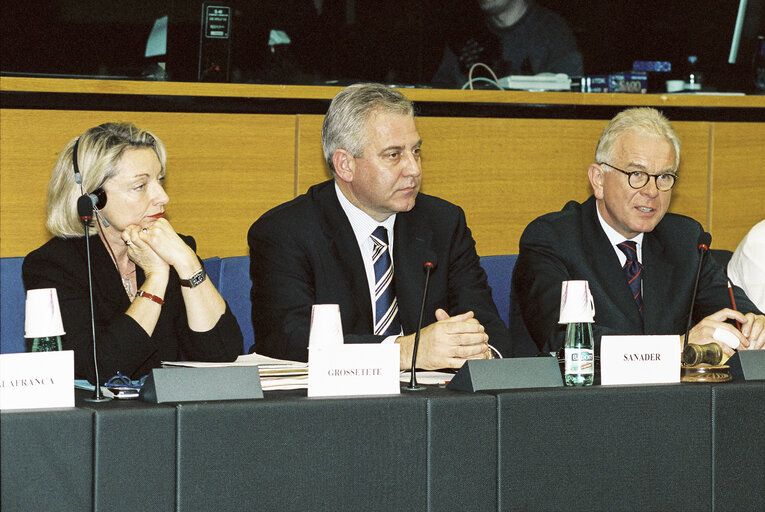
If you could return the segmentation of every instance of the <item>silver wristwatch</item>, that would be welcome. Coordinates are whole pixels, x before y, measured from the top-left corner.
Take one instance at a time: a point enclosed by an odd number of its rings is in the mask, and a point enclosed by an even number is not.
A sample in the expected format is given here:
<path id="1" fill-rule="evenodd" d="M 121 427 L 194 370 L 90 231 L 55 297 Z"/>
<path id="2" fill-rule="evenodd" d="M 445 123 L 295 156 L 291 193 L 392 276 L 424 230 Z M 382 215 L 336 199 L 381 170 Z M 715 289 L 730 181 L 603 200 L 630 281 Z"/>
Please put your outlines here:
<path id="1" fill-rule="evenodd" d="M 207 275 L 204 269 L 200 269 L 200 270 L 188 279 L 180 279 L 180 285 L 186 287 L 193 288 L 202 283 L 206 279 Z"/>

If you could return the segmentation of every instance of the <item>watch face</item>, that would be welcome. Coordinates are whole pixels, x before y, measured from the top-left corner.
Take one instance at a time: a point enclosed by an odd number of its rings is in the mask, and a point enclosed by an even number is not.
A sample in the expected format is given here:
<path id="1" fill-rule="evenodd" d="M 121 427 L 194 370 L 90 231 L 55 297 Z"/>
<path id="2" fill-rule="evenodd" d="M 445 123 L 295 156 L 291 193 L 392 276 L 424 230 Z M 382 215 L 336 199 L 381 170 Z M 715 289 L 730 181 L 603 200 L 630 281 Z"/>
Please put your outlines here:
<path id="1" fill-rule="evenodd" d="M 181 280 L 181 285 L 184 286 L 193 288 L 203 282 L 206 278 L 206 274 L 203 268 L 190 278 L 187 280 Z"/>
<path id="2" fill-rule="evenodd" d="M 204 270 L 202 270 L 190 278 L 190 282 L 192 287 L 194 287 L 203 282 L 206 276 Z"/>

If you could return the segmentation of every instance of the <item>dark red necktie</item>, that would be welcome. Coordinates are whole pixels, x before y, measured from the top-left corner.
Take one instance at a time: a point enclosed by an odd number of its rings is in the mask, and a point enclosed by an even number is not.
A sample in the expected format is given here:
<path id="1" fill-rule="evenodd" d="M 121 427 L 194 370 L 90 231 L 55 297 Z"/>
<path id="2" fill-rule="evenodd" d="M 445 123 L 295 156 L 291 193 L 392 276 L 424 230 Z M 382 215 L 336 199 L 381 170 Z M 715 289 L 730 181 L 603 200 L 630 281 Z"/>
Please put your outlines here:
<path id="1" fill-rule="evenodd" d="M 639 312 L 642 316 L 643 303 L 641 290 L 642 266 L 638 261 L 637 252 L 637 244 L 633 241 L 623 241 L 616 246 L 626 255 L 626 261 L 623 267 L 624 272 Z"/>

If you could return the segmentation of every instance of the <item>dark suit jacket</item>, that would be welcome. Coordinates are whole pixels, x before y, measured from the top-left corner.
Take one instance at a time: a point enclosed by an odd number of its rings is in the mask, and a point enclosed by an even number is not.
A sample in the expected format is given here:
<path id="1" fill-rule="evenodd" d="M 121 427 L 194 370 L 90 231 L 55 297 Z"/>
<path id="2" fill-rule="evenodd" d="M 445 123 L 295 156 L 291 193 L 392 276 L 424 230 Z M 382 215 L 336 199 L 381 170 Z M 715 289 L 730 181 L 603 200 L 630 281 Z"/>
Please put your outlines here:
<path id="1" fill-rule="evenodd" d="M 337 199 L 333 180 L 309 188 L 307 193 L 266 213 L 251 226 L 248 235 L 251 256 L 252 298 L 252 313 L 257 353 L 306 362 L 312 304 L 339 303 L 346 343 L 359 342 L 380 342 L 385 337 L 373 335 L 371 301 L 361 253 L 349 221 Z M 400 317 L 405 335 L 416 331 L 425 276 L 423 266 L 429 250 L 436 254 L 437 266 L 431 275 L 423 321 L 425 326 L 435 322 L 435 310 L 441 306 L 451 315 L 473 310 L 490 337 L 489 343 L 504 354 L 509 350 L 509 336 L 493 302 L 485 274 L 480 266 L 473 239 L 465 221 L 464 213 L 459 207 L 435 197 L 419 194 L 412 211 L 397 214 L 394 230 L 394 277 Z"/>
<path id="2" fill-rule="evenodd" d="M 235 318 L 228 307 L 213 329 L 204 333 L 189 330 L 178 274 L 172 268 L 161 312 L 152 336 L 148 335 L 139 324 L 125 313 L 130 304 L 119 274 L 106 248 L 97 235 L 89 237 L 93 281 L 93 298 L 100 379 L 103 383 L 118 372 L 137 380 L 152 369 L 161 366 L 161 361 L 193 360 L 212 361 L 233 361 L 242 351 L 243 343 L 241 331 Z M 25 289 L 56 288 L 65 332 L 62 342 L 64 350 L 75 350 L 75 376 L 94 382 L 93 349 L 85 240 L 81 238 L 54 238 L 25 257 L 22 270 Z M 137 267 L 137 282 L 139 289 L 145 278 L 143 271 Z M 194 250 L 195 243 L 192 237 L 181 237 Z"/>
<path id="3" fill-rule="evenodd" d="M 566 327 L 558 324 L 561 284 L 565 280 L 588 280 L 595 303 L 595 323 L 592 328 L 598 347 L 601 335 L 660 334 L 680 334 L 685 332 L 696 273 L 699 261 L 698 240 L 703 228 L 699 223 L 688 217 L 667 213 L 654 230 L 644 234 L 642 254 L 644 314 L 642 318 L 638 312 L 617 256 L 597 218 L 595 197 L 591 197 L 584 203 L 569 202 L 561 211 L 539 217 L 526 228 L 520 240 L 520 250 L 513 277 L 513 288 L 518 297 L 522 318 L 516 313 L 510 317 L 511 332 L 526 328 L 540 350 L 553 351 L 561 347 Z M 693 324 L 714 312 L 731 306 L 724 271 L 708 253 L 703 261 L 693 315 Z M 740 288 L 734 287 L 737 308 L 743 312 L 759 312 Z"/>

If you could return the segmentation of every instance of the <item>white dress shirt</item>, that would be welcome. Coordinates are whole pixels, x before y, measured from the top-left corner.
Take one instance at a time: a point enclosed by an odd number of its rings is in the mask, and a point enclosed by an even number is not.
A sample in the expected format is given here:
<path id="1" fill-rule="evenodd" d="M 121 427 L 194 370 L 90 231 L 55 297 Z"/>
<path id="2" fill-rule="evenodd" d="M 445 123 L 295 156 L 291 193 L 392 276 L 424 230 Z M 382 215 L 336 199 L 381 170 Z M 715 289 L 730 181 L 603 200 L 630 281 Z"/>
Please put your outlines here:
<path id="1" fill-rule="evenodd" d="M 373 323 L 376 316 L 375 288 L 376 282 L 373 259 L 374 243 L 370 238 L 375 229 L 381 225 L 386 229 L 388 236 L 388 248 L 392 263 L 393 258 L 394 228 L 396 213 L 390 216 L 382 222 L 378 222 L 353 204 L 346 198 L 335 182 L 334 187 L 341 206 L 349 220 L 358 244 L 364 264 L 369 290 Z M 395 341 L 398 335 L 393 335 L 388 337 L 382 342 L 387 343 Z M 375 325 L 371 325 L 372 331 Z"/>
<path id="2" fill-rule="evenodd" d="M 748 297 L 761 311 L 765 311 L 765 219 L 753 227 L 738 246 L 727 266 L 727 273 L 732 283 L 742 288 Z"/>
<path id="3" fill-rule="evenodd" d="M 627 239 L 608 224 L 602 217 L 598 208 L 596 208 L 598 219 L 613 248 L 619 259 L 622 268 L 626 262 L 626 255 L 617 247 L 619 243 L 626 241 L 634 241 L 637 245 L 637 252 L 638 262 L 642 264 L 642 241 L 645 233 L 640 233 L 633 238 Z"/>

